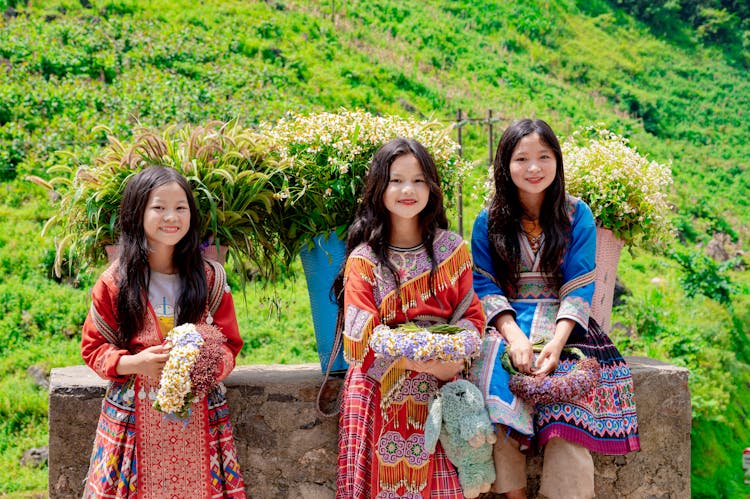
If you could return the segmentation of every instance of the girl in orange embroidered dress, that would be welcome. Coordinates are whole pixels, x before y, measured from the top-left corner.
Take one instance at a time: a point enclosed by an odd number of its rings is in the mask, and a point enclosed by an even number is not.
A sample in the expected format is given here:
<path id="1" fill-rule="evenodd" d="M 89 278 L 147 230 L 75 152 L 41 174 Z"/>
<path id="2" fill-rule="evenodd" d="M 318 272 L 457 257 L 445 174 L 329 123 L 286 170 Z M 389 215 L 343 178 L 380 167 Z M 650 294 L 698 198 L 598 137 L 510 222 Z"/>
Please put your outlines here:
<path id="1" fill-rule="evenodd" d="M 367 343 L 374 328 L 382 324 L 393 326 L 410 321 L 425 325 L 451 321 L 464 328 L 483 332 L 484 318 L 480 303 L 472 288 L 471 260 L 467 247 L 459 235 L 447 230 L 447 221 L 434 162 L 422 144 L 408 139 L 396 139 L 384 145 L 374 156 L 365 184 L 363 197 L 354 222 L 349 229 L 346 265 L 335 285 L 343 324 L 345 356 L 350 365 L 344 385 L 340 421 L 337 498 L 463 498 L 456 472 L 439 445 L 432 456 L 424 450 L 424 427 L 429 399 L 443 383 L 454 378 L 464 366 L 464 361 L 416 361 L 402 357 L 395 359 L 377 358 Z"/>
<path id="2" fill-rule="evenodd" d="M 130 180 L 123 195 L 118 217 L 121 234 L 119 259 L 112 263 L 96 283 L 92 292 L 92 304 L 82 332 L 82 355 L 87 364 L 109 383 L 103 402 L 83 497 L 196 498 L 227 497 L 246 498 L 221 379 L 230 373 L 243 343 L 239 334 L 233 303 L 221 265 L 203 260 L 200 251 L 198 233 L 199 220 L 191 190 L 186 180 L 173 169 L 153 166 L 144 169 Z M 168 418 L 153 408 L 161 371 L 169 356 L 169 346 L 164 344 L 165 335 L 173 325 L 182 323 L 214 324 L 225 337 L 216 384 L 205 397 L 195 402 L 187 422 Z"/>

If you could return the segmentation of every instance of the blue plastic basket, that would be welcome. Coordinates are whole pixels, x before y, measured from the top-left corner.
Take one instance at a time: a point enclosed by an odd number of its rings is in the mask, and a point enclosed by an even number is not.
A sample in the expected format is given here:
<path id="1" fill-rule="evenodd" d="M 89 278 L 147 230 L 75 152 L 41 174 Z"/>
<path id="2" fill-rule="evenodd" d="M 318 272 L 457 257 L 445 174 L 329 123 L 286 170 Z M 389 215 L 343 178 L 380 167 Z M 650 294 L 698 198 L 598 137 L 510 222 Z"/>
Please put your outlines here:
<path id="1" fill-rule="evenodd" d="M 314 245 L 312 249 L 303 248 L 300 254 L 302 264 L 306 279 L 310 301 L 317 346 L 322 371 L 325 372 L 334 346 L 336 321 L 338 309 L 331 291 L 333 281 L 340 270 L 346 254 L 345 242 L 339 239 L 334 233 L 317 236 L 314 240 Z M 349 364 L 343 359 L 343 349 L 338 352 L 330 372 L 342 372 L 347 370 Z"/>

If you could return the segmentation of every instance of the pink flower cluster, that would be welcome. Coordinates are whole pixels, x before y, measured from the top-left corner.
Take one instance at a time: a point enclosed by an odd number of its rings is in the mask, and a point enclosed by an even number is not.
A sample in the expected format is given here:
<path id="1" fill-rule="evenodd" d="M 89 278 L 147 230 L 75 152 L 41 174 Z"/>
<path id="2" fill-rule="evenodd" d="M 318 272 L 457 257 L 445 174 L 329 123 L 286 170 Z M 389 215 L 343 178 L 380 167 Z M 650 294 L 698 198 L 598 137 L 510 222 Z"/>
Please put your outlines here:
<path id="1" fill-rule="evenodd" d="M 217 384 L 219 375 L 221 374 L 223 354 L 223 349 L 222 345 L 226 342 L 226 338 L 219 329 L 215 326 L 203 323 L 196 325 L 196 329 L 201 335 L 204 341 L 194 365 L 190 372 L 192 391 L 196 398 L 200 398 L 206 395 L 211 388 Z"/>
<path id="2" fill-rule="evenodd" d="M 537 404 L 548 404 L 558 402 L 570 402 L 593 391 L 598 384 L 600 376 L 600 367 L 598 361 L 594 358 L 588 357 L 577 362 L 575 367 L 565 375 L 555 376 L 531 376 L 519 373 L 511 375 L 509 383 L 509 389 L 515 395 L 533 406 Z"/>

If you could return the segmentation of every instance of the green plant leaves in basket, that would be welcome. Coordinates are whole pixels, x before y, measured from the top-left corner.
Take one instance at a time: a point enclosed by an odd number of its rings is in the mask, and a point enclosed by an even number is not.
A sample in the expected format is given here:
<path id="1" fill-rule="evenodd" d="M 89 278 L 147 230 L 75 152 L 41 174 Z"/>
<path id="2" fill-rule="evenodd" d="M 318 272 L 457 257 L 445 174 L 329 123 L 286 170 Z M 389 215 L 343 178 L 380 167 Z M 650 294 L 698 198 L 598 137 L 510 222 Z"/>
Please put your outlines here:
<path id="1" fill-rule="evenodd" d="M 146 166 L 157 165 L 172 167 L 186 177 L 192 189 L 201 221 L 198 234 L 203 242 L 230 247 L 230 252 L 254 262 L 262 274 L 272 275 L 277 265 L 276 236 L 264 222 L 270 213 L 278 209 L 278 192 L 283 182 L 284 163 L 275 154 L 267 136 L 241 126 L 236 119 L 228 122 L 213 121 L 201 126 L 170 127 L 161 131 L 141 127 L 137 129 L 132 141 L 124 142 L 115 137 L 107 127 L 97 127 L 108 135 L 108 144 L 90 165 L 59 165 L 49 169 L 53 176 L 50 185 L 63 187 L 59 209 L 46 225 L 45 232 L 54 226 L 58 227 L 56 265 L 60 264 L 66 252 L 96 262 L 104 257 L 103 247 L 116 243 L 119 236 L 116 221 L 122 194 L 130 177 Z"/>
<path id="2" fill-rule="evenodd" d="M 465 329 L 457 325 L 444 323 L 431 325 L 424 327 L 418 325 L 412 322 L 402 323 L 398 328 L 403 332 L 416 332 L 426 330 L 432 333 L 452 335 L 464 331 Z"/>

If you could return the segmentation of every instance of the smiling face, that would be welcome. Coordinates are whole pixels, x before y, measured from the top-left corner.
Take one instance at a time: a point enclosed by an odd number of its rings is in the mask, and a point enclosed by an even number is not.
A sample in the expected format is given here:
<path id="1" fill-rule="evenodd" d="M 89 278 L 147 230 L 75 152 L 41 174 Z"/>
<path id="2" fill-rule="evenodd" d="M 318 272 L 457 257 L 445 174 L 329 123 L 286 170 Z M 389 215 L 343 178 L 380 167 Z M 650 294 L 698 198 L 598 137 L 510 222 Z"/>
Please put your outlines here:
<path id="1" fill-rule="evenodd" d="M 512 153 L 509 166 L 511 178 L 518 191 L 521 202 L 534 200 L 539 201 L 543 199 L 545 190 L 551 185 L 556 176 L 557 162 L 553 149 L 541 139 L 540 134 L 532 133 L 520 139 Z"/>
<path id="2" fill-rule="evenodd" d="M 143 222 L 144 231 L 150 248 L 155 252 L 165 248 L 172 249 L 187 233 L 190 226 L 190 211 L 186 193 L 177 182 L 170 182 L 154 189 L 150 194 L 145 208 Z"/>
<path id="3" fill-rule="evenodd" d="M 421 211 L 426 207 L 429 200 L 430 190 L 422 166 L 413 154 L 403 154 L 394 160 L 391 165 L 388 185 L 383 195 L 383 202 L 386 208 L 390 213 L 392 224 L 400 221 L 416 219 Z"/>

